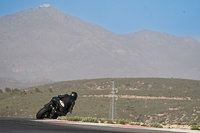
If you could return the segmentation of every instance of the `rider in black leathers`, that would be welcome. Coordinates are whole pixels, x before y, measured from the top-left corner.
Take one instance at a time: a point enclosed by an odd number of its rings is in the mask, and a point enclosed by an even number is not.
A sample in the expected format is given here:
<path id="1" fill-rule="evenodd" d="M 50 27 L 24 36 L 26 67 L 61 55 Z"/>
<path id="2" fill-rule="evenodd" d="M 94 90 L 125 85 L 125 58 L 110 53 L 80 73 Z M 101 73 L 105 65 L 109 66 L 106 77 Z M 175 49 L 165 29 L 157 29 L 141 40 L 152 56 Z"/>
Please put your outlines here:
<path id="1" fill-rule="evenodd" d="M 68 94 L 62 95 L 58 95 L 58 98 L 64 103 L 64 107 L 61 103 L 59 109 L 61 110 L 57 110 L 52 113 L 52 116 L 56 115 L 59 116 L 65 116 L 68 112 L 72 113 L 73 108 L 75 104 L 76 98 L 77 100 L 78 94 L 76 92 L 72 92 L 69 96 Z M 56 98 L 55 96 L 54 98 Z"/>

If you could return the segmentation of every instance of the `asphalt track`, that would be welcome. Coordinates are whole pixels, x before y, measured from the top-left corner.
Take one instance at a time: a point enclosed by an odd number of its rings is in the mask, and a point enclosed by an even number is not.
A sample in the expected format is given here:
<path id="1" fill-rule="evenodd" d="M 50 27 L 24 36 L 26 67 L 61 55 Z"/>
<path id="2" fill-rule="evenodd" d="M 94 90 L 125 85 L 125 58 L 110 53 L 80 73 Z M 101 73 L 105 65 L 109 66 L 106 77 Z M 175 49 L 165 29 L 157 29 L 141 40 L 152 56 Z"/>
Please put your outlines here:
<path id="1" fill-rule="evenodd" d="M 140 128 L 129 128 L 119 127 L 115 127 L 108 125 L 99 125 L 83 123 L 73 123 L 67 122 L 69 123 L 64 122 L 54 121 L 46 121 L 30 119 L 18 118 L 0 118 L 0 133 L 174 133 L 177 131 L 167 130 L 169 131 L 155 129 L 155 128 L 144 129 Z M 200 133 L 199 131 L 194 131 L 188 130 L 188 133 L 196 133 L 194 132 Z M 180 131 L 176 130 L 180 133 L 182 132 Z M 181 133 L 185 133 L 187 131 L 185 131 Z"/>

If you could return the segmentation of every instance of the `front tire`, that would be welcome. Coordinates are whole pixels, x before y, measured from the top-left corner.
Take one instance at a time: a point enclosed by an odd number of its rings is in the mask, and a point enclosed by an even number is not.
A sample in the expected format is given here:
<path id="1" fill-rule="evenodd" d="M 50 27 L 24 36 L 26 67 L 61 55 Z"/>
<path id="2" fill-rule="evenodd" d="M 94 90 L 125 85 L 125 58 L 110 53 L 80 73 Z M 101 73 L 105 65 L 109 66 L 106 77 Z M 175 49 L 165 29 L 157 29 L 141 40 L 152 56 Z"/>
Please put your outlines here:
<path id="1" fill-rule="evenodd" d="M 44 108 L 40 109 L 36 115 L 37 120 L 38 119 L 42 119 L 45 118 L 46 113 L 47 114 L 50 114 L 51 110 L 49 107 L 42 107 Z"/>

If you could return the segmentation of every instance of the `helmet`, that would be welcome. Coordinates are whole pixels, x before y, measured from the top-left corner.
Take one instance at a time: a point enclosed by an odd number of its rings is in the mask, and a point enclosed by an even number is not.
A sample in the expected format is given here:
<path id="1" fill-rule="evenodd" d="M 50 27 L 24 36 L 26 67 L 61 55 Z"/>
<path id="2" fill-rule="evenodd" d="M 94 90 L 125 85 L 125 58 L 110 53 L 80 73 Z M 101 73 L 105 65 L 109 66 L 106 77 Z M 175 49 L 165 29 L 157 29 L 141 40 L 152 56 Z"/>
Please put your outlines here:
<path id="1" fill-rule="evenodd" d="M 74 101 L 77 99 L 78 95 L 76 92 L 73 92 L 69 95 L 73 97 Z"/>

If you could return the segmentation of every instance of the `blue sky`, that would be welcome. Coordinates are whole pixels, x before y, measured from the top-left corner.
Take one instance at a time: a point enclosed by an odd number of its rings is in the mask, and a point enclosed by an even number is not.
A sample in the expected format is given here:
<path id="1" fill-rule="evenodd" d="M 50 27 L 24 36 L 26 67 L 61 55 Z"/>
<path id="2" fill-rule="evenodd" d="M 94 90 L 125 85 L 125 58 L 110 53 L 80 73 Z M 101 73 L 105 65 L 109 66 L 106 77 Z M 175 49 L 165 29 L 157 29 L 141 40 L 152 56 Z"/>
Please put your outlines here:
<path id="1" fill-rule="evenodd" d="M 18 12 L 24 10 L 31 8 L 35 8 L 41 5 L 45 4 L 49 4 L 64 13 L 78 17 L 82 20 L 90 23 L 94 23 L 107 29 L 115 33 L 120 34 L 124 34 L 131 33 L 147 29 L 148 30 L 163 32 L 171 34 L 179 37 L 188 36 L 192 36 L 200 41 L 200 0 L 0 0 L 0 17 Z"/>

